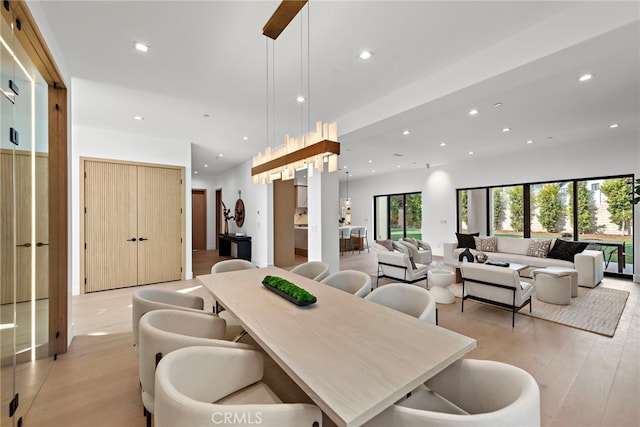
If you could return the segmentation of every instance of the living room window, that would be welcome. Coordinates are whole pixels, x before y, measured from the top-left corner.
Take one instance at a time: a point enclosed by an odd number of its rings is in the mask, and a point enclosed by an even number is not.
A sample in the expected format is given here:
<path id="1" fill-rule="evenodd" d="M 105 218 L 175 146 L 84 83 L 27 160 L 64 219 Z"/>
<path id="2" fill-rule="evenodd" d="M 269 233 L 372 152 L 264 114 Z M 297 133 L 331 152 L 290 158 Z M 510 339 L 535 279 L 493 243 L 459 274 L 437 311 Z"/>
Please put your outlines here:
<path id="1" fill-rule="evenodd" d="M 374 196 L 374 231 L 376 240 L 392 239 L 396 241 L 403 237 L 412 237 L 420 240 L 422 236 L 421 224 L 422 216 L 422 195 L 419 191 L 415 193 L 406 193 Z"/>
<path id="2" fill-rule="evenodd" d="M 458 217 L 458 231 L 508 237 L 560 238 L 571 240 L 586 240 L 590 242 L 589 249 L 602 250 L 605 260 L 606 272 L 625 275 L 633 274 L 633 211 L 629 196 L 634 179 L 631 175 L 517 184 L 509 186 L 457 189 Z"/>

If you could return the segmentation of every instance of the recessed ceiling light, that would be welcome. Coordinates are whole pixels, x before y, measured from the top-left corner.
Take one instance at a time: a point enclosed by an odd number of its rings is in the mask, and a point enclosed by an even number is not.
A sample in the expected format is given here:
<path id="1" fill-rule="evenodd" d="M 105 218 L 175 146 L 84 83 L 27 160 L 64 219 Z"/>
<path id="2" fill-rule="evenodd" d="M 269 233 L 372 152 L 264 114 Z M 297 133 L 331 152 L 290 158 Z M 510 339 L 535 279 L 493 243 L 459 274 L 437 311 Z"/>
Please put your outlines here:
<path id="1" fill-rule="evenodd" d="M 218 153 L 217 158 L 222 158 L 223 156 L 223 154 L 219 154 Z"/>
<path id="2" fill-rule="evenodd" d="M 405 130 L 401 133 L 404 135 L 409 135 L 411 132 L 409 130 Z"/>
<path id="3" fill-rule="evenodd" d="M 469 151 L 468 153 L 469 155 L 473 155 L 475 153 L 473 151 Z"/>
<path id="4" fill-rule="evenodd" d="M 530 139 L 526 141 L 525 140 L 526 144 L 532 144 L 534 141 L 531 139 Z"/>
<path id="5" fill-rule="evenodd" d="M 591 74 L 585 74 L 581 76 L 577 79 L 581 82 L 583 82 L 591 80 L 593 77 L 593 75 Z"/>
<path id="6" fill-rule="evenodd" d="M 198 174 L 198 171 L 196 170 L 194 170 L 194 174 Z"/>
<path id="7" fill-rule="evenodd" d="M 397 168 L 401 168 L 401 165 L 397 165 Z"/>
<path id="8" fill-rule="evenodd" d="M 619 127 L 619 124 L 617 123 L 613 123 L 609 125 L 609 128 L 613 129 Z"/>
<path id="9" fill-rule="evenodd" d="M 499 107 L 503 105 L 503 104 L 502 102 L 498 102 L 494 104 L 494 107 Z"/>
<path id="10" fill-rule="evenodd" d="M 140 121 L 144 120 L 144 117 L 137 115 L 133 117 L 135 118 L 134 119 L 138 121 Z"/>
<path id="11" fill-rule="evenodd" d="M 373 56 L 373 52 L 367 50 L 363 50 L 359 55 L 359 58 L 363 60 L 366 60 L 372 57 Z"/>
<path id="12" fill-rule="evenodd" d="M 202 165 L 206 168 L 208 168 L 208 164 L 206 164 Z"/>
<path id="13" fill-rule="evenodd" d="M 512 128 L 506 127 L 502 129 L 502 132 L 509 132 L 511 129 Z"/>
<path id="14" fill-rule="evenodd" d="M 446 142 L 441 142 L 439 145 L 442 147 L 446 146 L 447 145 Z"/>
<path id="15" fill-rule="evenodd" d="M 249 137 L 248 136 L 244 136 L 241 138 L 245 141 L 249 140 Z"/>
<path id="16" fill-rule="evenodd" d="M 368 160 L 368 163 L 372 163 L 372 160 Z"/>
<path id="17" fill-rule="evenodd" d="M 347 169 L 347 166 L 343 166 L 343 169 Z"/>
<path id="18" fill-rule="evenodd" d="M 468 114 L 474 116 L 472 115 L 477 115 L 479 112 L 479 110 L 478 110 L 474 108 L 475 109 L 471 109 Z"/>
<path id="19" fill-rule="evenodd" d="M 372 169 L 372 173 L 375 173 L 377 171 L 373 170 Z"/>
<path id="20" fill-rule="evenodd" d="M 301 103 L 305 101 L 307 99 L 304 96 L 300 95 L 296 98 L 297 103 L 298 102 Z"/>
<path id="21" fill-rule="evenodd" d="M 149 48 L 149 46 L 143 43 L 139 42 L 134 42 L 134 45 L 135 49 L 139 51 L 144 53 L 148 52 Z"/>

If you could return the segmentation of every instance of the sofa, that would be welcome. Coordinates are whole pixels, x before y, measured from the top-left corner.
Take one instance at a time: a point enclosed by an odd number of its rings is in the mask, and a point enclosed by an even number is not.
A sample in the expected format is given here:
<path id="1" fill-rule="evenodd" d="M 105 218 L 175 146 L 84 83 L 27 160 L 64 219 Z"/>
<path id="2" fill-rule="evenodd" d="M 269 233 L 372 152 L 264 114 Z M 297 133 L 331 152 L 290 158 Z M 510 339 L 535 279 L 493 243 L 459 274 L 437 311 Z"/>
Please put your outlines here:
<path id="1" fill-rule="evenodd" d="M 545 239 L 502 237 L 491 237 L 498 242 L 494 251 L 482 250 L 490 261 L 502 261 L 529 265 L 520 274 L 525 277 L 531 277 L 534 269 L 550 267 L 560 267 L 578 270 L 578 285 L 592 288 L 598 285 L 604 277 L 604 259 L 601 251 L 585 250 L 573 256 L 573 261 L 545 256 L 551 253 L 558 239 L 546 239 L 551 241 L 546 255 L 543 251 L 530 250 Z M 458 242 L 445 242 L 443 246 L 443 257 L 446 264 L 456 265 L 459 256 L 465 248 L 458 248 Z M 476 249 L 469 249 L 474 257 L 480 251 Z M 562 240 L 559 244 L 563 246 L 568 243 Z M 487 237 L 478 237 L 483 240 Z"/>
<path id="2" fill-rule="evenodd" d="M 423 280 L 427 281 L 427 274 L 430 266 L 428 265 L 415 262 L 411 256 L 409 250 L 405 244 L 390 240 L 383 242 L 375 242 L 370 245 L 376 254 L 378 262 L 378 271 L 376 285 L 377 285 L 379 278 L 383 277 L 392 279 L 406 283 L 414 283 Z"/>

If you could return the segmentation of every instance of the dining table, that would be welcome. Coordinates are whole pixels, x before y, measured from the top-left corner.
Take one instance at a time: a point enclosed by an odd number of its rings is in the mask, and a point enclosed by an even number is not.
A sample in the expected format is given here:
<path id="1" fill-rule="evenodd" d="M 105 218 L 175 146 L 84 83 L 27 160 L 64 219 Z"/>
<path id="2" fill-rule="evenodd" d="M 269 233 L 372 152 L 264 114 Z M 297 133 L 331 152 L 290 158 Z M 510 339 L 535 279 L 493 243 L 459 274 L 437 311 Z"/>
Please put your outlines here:
<path id="1" fill-rule="evenodd" d="M 236 318 L 245 330 L 337 426 L 358 426 L 368 421 L 476 347 L 474 339 L 432 324 L 277 267 L 265 267 L 245 270 L 198 276 L 197 280 L 211 292 L 216 300 Z M 268 289 L 262 282 L 267 275 L 283 278 L 316 296 L 316 302 L 306 306 L 299 306 Z"/>

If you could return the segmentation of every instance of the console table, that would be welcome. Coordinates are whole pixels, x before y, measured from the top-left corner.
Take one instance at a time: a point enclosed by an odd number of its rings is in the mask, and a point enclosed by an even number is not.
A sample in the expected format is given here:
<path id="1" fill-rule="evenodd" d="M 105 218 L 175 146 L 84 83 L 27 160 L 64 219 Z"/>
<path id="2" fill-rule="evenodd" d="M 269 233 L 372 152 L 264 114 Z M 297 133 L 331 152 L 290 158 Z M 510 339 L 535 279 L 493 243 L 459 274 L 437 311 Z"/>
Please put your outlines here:
<path id="1" fill-rule="evenodd" d="M 234 234 L 219 234 L 219 256 L 230 256 L 236 258 L 244 259 L 251 262 L 251 236 L 238 236 Z"/>

